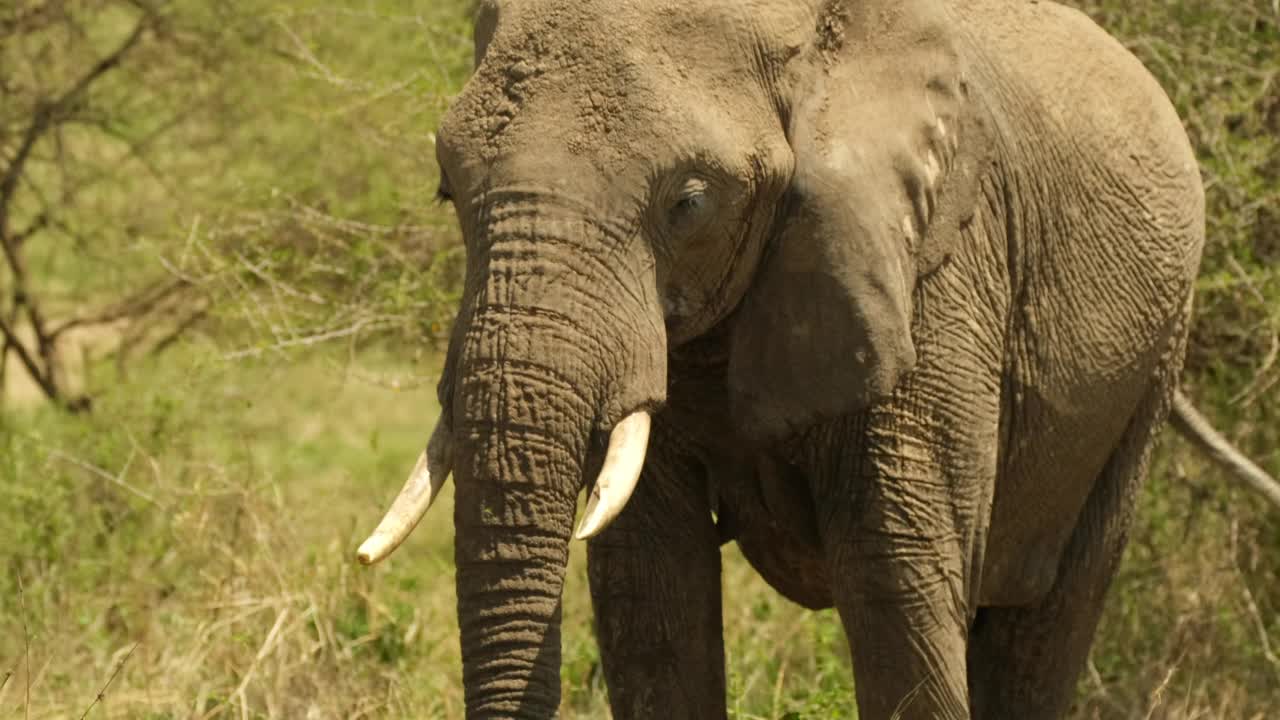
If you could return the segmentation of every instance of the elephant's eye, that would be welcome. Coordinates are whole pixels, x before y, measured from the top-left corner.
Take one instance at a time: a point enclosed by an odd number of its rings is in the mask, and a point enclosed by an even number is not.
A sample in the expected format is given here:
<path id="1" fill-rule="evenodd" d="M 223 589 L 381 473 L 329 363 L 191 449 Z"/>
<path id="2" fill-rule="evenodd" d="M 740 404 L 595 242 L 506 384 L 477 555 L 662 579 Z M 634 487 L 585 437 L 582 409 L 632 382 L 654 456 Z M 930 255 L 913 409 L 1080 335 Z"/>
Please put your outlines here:
<path id="1" fill-rule="evenodd" d="M 695 178 L 687 181 L 681 189 L 670 211 L 670 217 L 673 227 L 681 227 L 704 216 L 711 203 L 708 191 L 709 187 L 705 180 Z"/>

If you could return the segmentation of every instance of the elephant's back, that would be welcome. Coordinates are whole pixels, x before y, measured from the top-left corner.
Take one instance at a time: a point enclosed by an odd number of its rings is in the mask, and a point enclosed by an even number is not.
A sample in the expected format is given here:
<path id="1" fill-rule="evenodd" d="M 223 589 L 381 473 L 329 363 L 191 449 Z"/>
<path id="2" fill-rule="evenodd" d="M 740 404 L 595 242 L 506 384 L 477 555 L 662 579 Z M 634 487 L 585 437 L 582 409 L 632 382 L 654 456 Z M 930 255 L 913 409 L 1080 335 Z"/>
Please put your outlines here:
<path id="1" fill-rule="evenodd" d="M 1169 361 L 1169 349 L 1187 329 L 1188 304 L 1204 239 L 1204 200 L 1198 165 L 1176 111 L 1158 83 L 1133 55 L 1080 12 L 1053 3 L 977 0 L 955 10 L 972 48 L 974 91 L 990 107 L 999 147 L 1013 302 L 1010 310 L 1005 390 L 1009 440 L 995 497 L 984 591 L 985 601 L 1011 605 L 1032 599 L 1049 587 L 1078 512 L 1141 399 Z"/>
<path id="2" fill-rule="evenodd" d="M 1000 152 L 1012 290 L 1023 301 L 1014 308 L 1011 340 L 1022 343 L 1021 361 L 1050 404 L 1075 405 L 1098 385 L 1132 383 L 1152 371 L 1170 333 L 1180 327 L 1198 268 L 1204 240 L 1204 196 L 1198 164 L 1178 115 L 1158 83 L 1132 54 L 1083 14 L 1055 3 L 978 0 L 959 13 L 978 46 L 972 75 L 976 93 L 989 105 Z"/>
<path id="3" fill-rule="evenodd" d="M 1198 162 L 1183 125 L 1168 95 L 1136 56 L 1082 12 L 1053 2 L 1005 0 L 979 0 L 957 3 L 955 15 L 967 39 L 973 82 L 984 101 L 993 107 L 992 118 L 1006 151 L 1021 168 L 1032 167 L 1054 175 L 1040 180 L 1040 190 L 1066 193 L 1066 201 L 1077 191 L 1085 204 L 1140 211 L 1141 215 L 1098 219 L 1181 239 L 1181 245 L 1163 249 L 1181 260 L 1180 270 L 1195 272 L 1203 233 L 1204 201 Z"/>

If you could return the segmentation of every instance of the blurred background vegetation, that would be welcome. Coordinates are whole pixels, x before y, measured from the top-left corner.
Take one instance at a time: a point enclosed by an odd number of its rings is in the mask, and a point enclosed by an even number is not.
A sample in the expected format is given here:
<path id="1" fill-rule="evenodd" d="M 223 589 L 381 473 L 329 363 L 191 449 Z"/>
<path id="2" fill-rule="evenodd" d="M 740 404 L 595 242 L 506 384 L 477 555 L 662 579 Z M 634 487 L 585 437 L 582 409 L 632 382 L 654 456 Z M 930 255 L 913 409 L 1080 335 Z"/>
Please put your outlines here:
<path id="1" fill-rule="evenodd" d="M 429 431 L 439 354 L 459 289 L 461 256 L 450 213 L 434 204 L 433 128 L 470 70 L 470 2 L 387 0 L 339 4 L 308 0 L 7 0 L 0 13 L 0 343 L 0 714 L 38 717 L 249 718 L 462 717 L 448 508 L 431 513 L 404 550 L 374 571 L 353 566 L 352 549 L 394 492 Z M 1101 0 L 1075 2 L 1140 56 L 1175 101 L 1199 153 L 1209 200 L 1209 235 L 1185 386 L 1221 428 L 1274 475 L 1280 472 L 1280 9 L 1273 0 Z M 1171 434 L 1159 457 L 1072 716 L 1079 718 L 1263 718 L 1280 704 L 1280 520 L 1252 495 L 1227 483 Z M 772 594 L 731 548 L 726 548 L 726 634 L 734 719 L 853 717 L 848 652 L 834 614 L 805 612 Z M 607 717 L 580 549 L 571 568 L 565 602 L 564 718 Z"/>

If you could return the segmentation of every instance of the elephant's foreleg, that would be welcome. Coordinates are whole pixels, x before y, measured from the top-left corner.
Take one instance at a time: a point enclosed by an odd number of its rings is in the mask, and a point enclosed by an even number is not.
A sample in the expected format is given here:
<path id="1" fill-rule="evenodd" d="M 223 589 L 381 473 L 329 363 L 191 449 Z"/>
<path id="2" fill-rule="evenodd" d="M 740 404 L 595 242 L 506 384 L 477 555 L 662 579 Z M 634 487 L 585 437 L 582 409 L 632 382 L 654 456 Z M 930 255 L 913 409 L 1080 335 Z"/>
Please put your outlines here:
<path id="1" fill-rule="evenodd" d="M 712 519 L 701 467 L 676 456 L 660 424 L 655 428 L 646 465 L 634 494 L 619 519 L 589 545 L 589 575 L 600 649 L 614 720 L 662 719 L 713 720 L 726 717 L 721 607 L 719 542 Z"/>
<path id="2" fill-rule="evenodd" d="M 856 438 L 831 453 L 831 442 L 818 442 L 828 453 L 812 466 L 819 530 L 829 561 L 835 603 L 845 627 L 853 657 L 859 717 L 868 720 L 963 720 L 970 717 L 965 644 L 981 566 L 996 456 L 994 404 L 942 403 L 965 413 L 965 421 L 947 424 L 918 409 L 930 405 L 911 401 L 912 393 L 945 398 L 940 392 L 926 393 L 917 387 L 904 390 L 903 400 L 875 407 L 862 419 L 848 419 L 829 429 L 835 437 Z"/>
<path id="3" fill-rule="evenodd" d="M 880 507 L 869 510 L 877 516 L 846 532 L 828 533 L 823 539 L 830 552 L 835 601 L 848 637 L 853 658 L 859 716 L 868 720 L 963 720 L 969 717 L 966 659 L 967 606 L 959 541 L 942 524 L 928 529 L 928 502 L 912 508 L 905 492 L 901 497 L 866 500 Z"/>

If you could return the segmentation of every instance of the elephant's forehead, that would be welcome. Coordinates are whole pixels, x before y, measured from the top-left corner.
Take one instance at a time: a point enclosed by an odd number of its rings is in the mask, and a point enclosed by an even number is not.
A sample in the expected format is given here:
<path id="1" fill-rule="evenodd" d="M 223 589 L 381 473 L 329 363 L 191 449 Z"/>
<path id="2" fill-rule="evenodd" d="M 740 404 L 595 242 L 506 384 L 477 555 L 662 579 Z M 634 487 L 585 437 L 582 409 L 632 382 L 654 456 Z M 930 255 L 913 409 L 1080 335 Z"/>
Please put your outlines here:
<path id="1" fill-rule="evenodd" d="M 720 43 L 744 40 L 734 36 L 741 32 L 761 32 L 770 27 L 778 27 L 777 5 L 795 4 L 793 0 L 780 2 L 749 2 L 718 0 L 634 0 L 622 2 L 615 0 L 522 0 L 496 3 L 498 23 L 513 31 L 566 34 L 585 44 L 601 41 L 621 44 L 642 42 L 673 35 L 696 35 L 705 40 L 708 48 Z"/>
<path id="2" fill-rule="evenodd" d="M 761 55 L 790 56 L 790 50 L 806 39 L 814 21 L 812 13 L 796 10 L 805 4 L 792 2 L 730 2 L 723 0 L 641 0 L 633 3 L 613 0 L 530 0 L 500 4 L 492 49 L 503 49 L 531 63 L 608 67 L 609 60 L 627 59 L 647 65 L 663 58 L 686 69 L 714 73 L 725 67 L 739 68 L 762 61 Z"/>
<path id="3" fill-rule="evenodd" d="M 448 134 L 487 155 L 498 155 L 505 147 L 532 137 L 563 139 L 574 152 L 611 155 L 620 162 L 654 142 L 654 137 L 669 137 L 671 125 L 687 124 L 716 97 L 749 92 L 759 56 L 757 19 L 749 16 L 730 3 L 719 3 L 695 12 L 687 6 L 661 2 L 619 3 L 536 0 L 502 6 L 493 36 L 483 60 L 445 123 Z"/>

